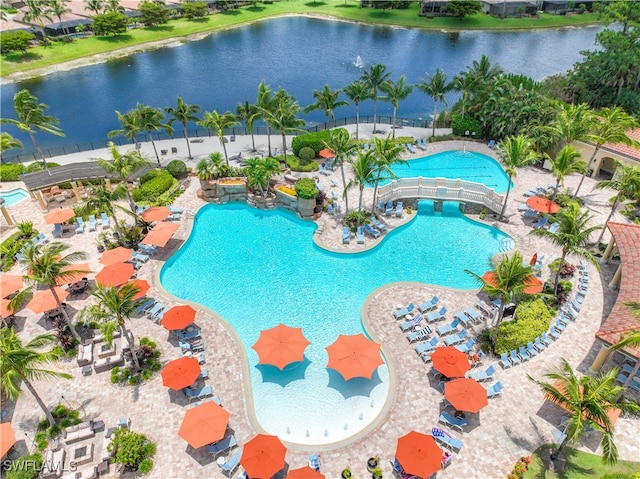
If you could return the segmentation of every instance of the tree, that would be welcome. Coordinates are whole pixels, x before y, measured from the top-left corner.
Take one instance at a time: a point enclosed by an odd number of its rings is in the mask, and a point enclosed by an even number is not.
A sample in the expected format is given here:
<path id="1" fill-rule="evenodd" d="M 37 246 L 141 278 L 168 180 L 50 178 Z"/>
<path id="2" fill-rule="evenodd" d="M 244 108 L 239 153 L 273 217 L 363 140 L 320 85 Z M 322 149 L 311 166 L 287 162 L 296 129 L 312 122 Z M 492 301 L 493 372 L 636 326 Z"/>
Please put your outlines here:
<path id="1" fill-rule="evenodd" d="M 482 5 L 480 1 L 476 0 L 449 0 L 447 3 L 447 11 L 453 15 L 458 18 L 462 18 L 479 13 L 482 9 Z"/>
<path id="2" fill-rule="evenodd" d="M 138 149 L 137 142 L 137 135 L 145 130 L 140 124 L 140 119 L 137 110 L 131 110 L 123 115 L 119 111 L 115 111 L 122 128 L 108 132 L 108 137 L 111 138 L 118 135 L 122 135 L 127 139 L 132 140 Z"/>
<path id="3" fill-rule="evenodd" d="M 347 130 L 341 128 L 330 131 L 328 140 L 324 141 L 324 146 L 333 152 L 335 156 L 333 161 L 340 167 L 343 186 L 343 193 L 347 191 L 347 184 L 344 169 L 344 162 L 348 160 L 359 148 L 357 144 L 352 141 Z M 349 213 L 348 200 L 348 195 L 342 194 L 345 200 L 345 213 Z"/>
<path id="4" fill-rule="evenodd" d="M 157 149 L 156 148 L 152 133 L 154 131 L 165 130 L 170 136 L 173 130 L 171 126 L 168 124 L 163 123 L 164 117 L 162 110 L 153 107 L 138 103 L 135 110 L 137 117 L 136 122 L 142 130 L 147 131 L 148 140 L 151 141 L 156 157 L 159 169 L 161 165 Z"/>
<path id="5" fill-rule="evenodd" d="M 27 10 L 22 18 L 26 22 L 33 22 L 39 26 L 43 37 L 43 43 L 45 46 L 49 44 L 49 42 L 44 25 L 44 19 L 52 21 L 51 13 L 49 7 L 49 3 L 41 0 L 26 0 L 25 3 Z"/>
<path id="6" fill-rule="evenodd" d="M 195 115 L 200 112 L 200 106 L 195 104 L 186 104 L 181 97 L 177 97 L 177 104 L 176 108 L 168 107 L 165 108 L 165 112 L 169 115 L 168 121 L 168 125 L 172 126 L 173 122 L 177 121 L 181 123 L 183 127 L 183 133 L 188 149 L 188 158 L 192 160 L 192 157 L 188 135 L 187 126 L 187 122 L 195 122 L 200 119 Z"/>
<path id="7" fill-rule="evenodd" d="M 533 267 L 524 261 L 520 252 L 516 251 L 510 257 L 505 255 L 495 267 L 495 276 L 493 280 L 489 282 L 481 276 L 468 270 L 464 270 L 476 279 L 481 285 L 481 290 L 493 298 L 497 297 L 500 301 L 498 312 L 491 336 L 492 350 L 496 344 L 499 327 L 503 319 L 506 306 L 509 303 L 515 303 L 519 301 L 521 297 L 526 296 L 525 289 L 528 285 L 527 281 L 533 276 L 534 272 Z"/>
<path id="8" fill-rule="evenodd" d="M 396 117 L 398 106 L 400 101 L 406 99 L 413 90 L 413 86 L 407 84 L 405 76 L 404 75 L 395 83 L 391 80 L 381 86 L 381 90 L 387 95 L 386 99 L 392 103 L 393 107 L 393 116 L 392 121 L 393 127 L 393 138 L 395 138 Z"/>
<path id="9" fill-rule="evenodd" d="M 0 135 L 0 157 L 6 151 L 13 149 L 18 148 L 22 149 L 23 147 L 22 143 L 18 140 L 8 133 L 2 132 Z"/>
<path id="10" fill-rule="evenodd" d="M 25 56 L 28 47 L 35 37 L 36 36 L 32 33 L 20 30 L 10 31 L 0 33 L 0 52 L 4 54 L 13 52 L 14 51 L 20 51 Z"/>
<path id="11" fill-rule="evenodd" d="M 346 95 L 356 107 L 356 141 L 359 137 L 359 106 L 361 102 L 369 98 L 370 98 L 371 93 L 367 85 L 361 80 L 356 80 L 343 89 L 343 91 Z"/>
<path id="12" fill-rule="evenodd" d="M 104 5 L 104 12 L 107 13 L 114 12 L 119 13 L 123 13 L 125 12 L 125 8 L 121 5 L 120 4 L 120 0 L 105 0 Z"/>
<path id="13" fill-rule="evenodd" d="M 117 35 L 126 32 L 128 22 L 127 18 L 123 13 L 117 12 L 107 12 L 105 13 L 99 14 L 92 17 L 92 25 L 91 27 L 96 35 L 101 36 Z"/>
<path id="14" fill-rule="evenodd" d="M 347 160 L 351 165 L 353 169 L 353 173 L 354 177 L 348 183 L 344 192 L 345 197 L 350 188 L 357 186 L 359 190 L 358 217 L 357 222 L 358 226 L 361 226 L 362 214 L 362 208 L 363 192 L 366 185 L 372 182 L 375 178 L 375 172 L 374 168 L 375 162 L 375 151 L 371 149 L 364 152 L 359 152 L 356 158 Z"/>
<path id="15" fill-rule="evenodd" d="M 610 23 L 621 23 L 623 26 L 622 33 L 626 35 L 630 32 L 630 27 L 640 28 L 640 6 L 637 2 L 619 1 L 610 1 L 606 2 L 600 2 L 594 5 L 598 11 L 602 19 Z"/>
<path id="16" fill-rule="evenodd" d="M 115 203 L 127 197 L 127 188 L 120 184 L 111 191 L 103 184 L 94 186 L 91 196 L 85 201 L 81 207 L 83 212 L 97 210 L 104 211 L 114 218 L 115 229 L 122 239 L 124 235 L 115 213 L 115 207 L 129 214 L 130 211 Z"/>
<path id="17" fill-rule="evenodd" d="M 0 349 L 2 353 L 0 357 L 0 389 L 13 401 L 17 400 L 21 393 L 21 383 L 27 388 L 45 414 L 50 426 L 55 426 L 55 421 L 51 413 L 33 386 L 32 381 L 48 378 L 56 378 L 71 379 L 70 374 L 43 368 L 43 366 L 53 364 L 59 357 L 59 353 L 54 350 L 42 351 L 42 348 L 55 341 L 54 335 L 49 334 L 39 335 L 30 340 L 27 344 L 23 344 L 13 328 L 6 327 L 0 329 Z"/>
<path id="18" fill-rule="evenodd" d="M 554 295 L 557 295 L 560 276 L 568 254 L 572 254 L 590 261 L 599 271 L 599 265 L 596 259 L 588 248 L 590 235 L 601 228 L 600 226 L 588 226 L 593 218 L 587 211 L 581 210 L 580 205 L 576 202 L 570 202 L 567 206 L 559 210 L 555 218 L 559 226 L 556 232 L 552 232 L 541 228 L 531 230 L 530 234 L 550 239 L 553 244 L 562 248 L 562 253 L 554 281 Z"/>
<path id="19" fill-rule="evenodd" d="M 391 166 L 396 163 L 406 163 L 406 161 L 401 159 L 401 154 L 403 150 L 402 146 L 395 144 L 388 136 L 384 139 L 374 138 L 374 163 L 373 167 L 374 171 L 374 189 L 371 212 L 373 214 L 376 206 L 378 185 L 381 180 L 391 179 L 395 179 L 396 176 L 391 169 Z"/>
<path id="20" fill-rule="evenodd" d="M 94 13 L 94 15 L 97 15 L 102 12 L 104 5 L 104 4 L 103 0 L 84 0 L 85 6 L 85 10 L 87 10 Z"/>
<path id="21" fill-rule="evenodd" d="M 618 452 L 614 442 L 614 426 L 608 415 L 610 411 L 617 409 L 628 412 L 640 412 L 640 406 L 625 399 L 622 395 L 624 389 L 616 384 L 617 368 L 592 376 L 586 375 L 578 378 L 571 366 L 566 359 L 561 358 L 561 366 L 554 371 L 544 375 L 553 382 L 540 381 L 528 376 L 533 381 L 540 386 L 546 398 L 564 409 L 569 415 L 565 432 L 566 436 L 558 448 L 551 453 L 551 459 L 555 461 L 567 444 L 576 444 L 585 433 L 591 428 L 601 433 L 602 459 L 605 464 L 613 464 L 617 462 Z"/>
<path id="22" fill-rule="evenodd" d="M 564 180 L 569 174 L 576 173 L 586 174 L 588 171 L 587 164 L 581 159 L 581 153 L 570 144 L 563 147 L 553 160 L 547 155 L 551 162 L 552 166 L 551 173 L 556 179 L 553 195 L 553 199 L 555 199 L 560 185 L 564 186 Z"/>
<path id="23" fill-rule="evenodd" d="M 67 0 L 48 0 L 50 12 L 51 15 L 57 17 L 59 23 L 62 23 L 62 16 L 66 13 L 72 11 L 66 7 Z M 63 27 L 63 35 L 68 33 L 67 29 Z"/>
<path id="24" fill-rule="evenodd" d="M 49 169 L 45 157 L 36 140 L 35 135 L 39 130 L 48 133 L 58 136 L 65 137 L 61 130 L 56 124 L 60 121 L 55 117 L 46 115 L 47 105 L 43 103 L 38 103 L 38 99 L 33 95 L 26 88 L 14 94 L 14 110 L 18 119 L 4 118 L 0 119 L 0 123 L 5 124 L 10 124 L 27 133 L 31 139 L 43 162 L 45 169 Z"/>
<path id="25" fill-rule="evenodd" d="M 362 82 L 366 84 L 369 90 L 369 96 L 373 101 L 373 115 L 374 119 L 373 124 L 373 132 L 376 133 L 376 118 L 378 92 L 381 88 L 389 79 L 390 73 L 386 71 L 387 67 L 384 65 L 378 63 L 369 67 L 369 70 L 364 71 L 360 79 Z"/>
<path id="26" fill-rule="evenodd" d="M 154 1 L 148 1 L 146 0 L 138 5 L 137 10 L 141 13 L 140 20 L 144 25 L 148 27 L 167 23 L 170 11 L 163 3 Z"/>
<path id="27" fill-rule="evenodd" d="M 268 146 L 268 156 L 272 156 L 271 149 L 270 133 L 271 133 L 270 125 L 267 119 L 272 113 L 275 108 L 275 100 L 272 92 L 269 86 L 263 81 L 261 81 L 258 87 L 257 100 L 256 104 L 259 111 L 260 118 L 265 121 L 267 134 Z"/>
<path id="28" fill-rule="evenodd" d="M 125 184 L 129 180 L 130 176 L 141 168 L 146 167 L 152 167 L 151 163 L 146 159 L 142 157 L 138 150 L 130 150 L 121 155 L 117 147 L 110 141 L 108 145 L 111 155 L 111 160 L 107 160 L 100 158 L 95 158 L 99 166 L 103 168 L 107 174 L 116 174 L 119 181 Z M 136 213 L 136 206 L 134 201 L 128 188 L 124 188 L 132 213 Z"/>
<path id="29" fill-rule="evenodd" d="M 280 131 L 282 142 L 283 155 L 285 164 L 287 164 L 287 151 L 286 134 L 289 133 L 303 131 L 302 128 L 305 125 L 305 121 L 297 117 L 301 109 L 299 105 L 292 96 L 287 93 L 282 89 L 279 89 L 274 96 L 275 102 L 275 108 L 267 117 L 266 121 L 274 128 Z"/>
<path id="30" fill-rule="evenodd" d="M 518 136 L 514 137 L 506 137 L 497 149 L 498 156 L 505 168 L 505 172 L 509 179 L 504 202 L 500 215 L 502 219 L 504 216 L 513 178 L 517 176 L 517 170 L 532 163 L 536 160 L 536 156 L 529 139 L 523 136 Z"/>
<path id="31" fill-rule="evenodd" d="M 349 105 L 346 101 L 337 100 L 341 90 L 331 90 L 327 84 L 325 84 L 322 90 L 313 90 L 313 96 L 316 101 L 304 109 L 305 114 L 315 110 L 322 110 L 325 115 L 327 125 L 332 119 L 334 128 L 336 127 L 336 122 L 334 110 L 339 107 Z"/>
<path id="32" fill-rule="evenodd" d="M 215 110 L 203 113 L 203 120 L 196 122 L 200 125 L 216 133 L 223 148 L 225 160 L 228 166 L 229 163 L 224 135 L 224 130 L 240 124 L 236 120 L 235 116 L 232 112 L 228 111 L 221 115 Z"/>
<path id="33" fill-rule="evenodd" d="M 617 161 L 613 179 L 600 181 L 594 187 L 598 189 L 611 188 L 618 191 L 613 201 L 610 213 L 605 222 L 601 233 L 596 242 L 596 246 L 600 243 L 604 235 L 606 225 L 610 220 L 616 210 L 619 203 L 625 198 L 629 198 L 636 199 L 640 198 L 640 168 Z"/>
<path id="34" fill-rule="evenodd" d="M 560 148 L 564 147 L 575 141 L 583 141 L 592 129 L 595 119 L 589 107 L 584 103 L 573 105 L 565 103 L 559 103 L 559 109 L 553 122 L 549 125 L 540 127 L 546 134 L 550 136 L 559 144 Z"/>
<path id="35" fill-rule="evenodd" d="M 447 76 L 441 68 L 437 68 L 433 76 L 428 74 L 427 75 L 427 79 L 420 77 L 420 83 L 416 86 L 421 91 L 432 98 L 434 102 L 434 110 L 432 124 L 432 136 L 435 136 L 435 127 L 438 114 L 438 102 L 442 101 L 446 106 L 447 102 L 445 94 L 454 88 L 454 84 L 450 83 L 447 83 Z"/>
<path id="36" fill-rule="evenodd" d="M 259 189 L 263 197 L 267 197 L 269 186 L 269 181 L 273 175 L 281 169 L 279 163 L 275 158 L 269 157 L 264 159 L 256 158 L 250 158 L 246 160 L 247 167 L 246 167 L 248 186 L 253 189 Z"/>
<path id="37" fill-rule="evenodd" d="M 252 151 L 256 151 L 254 135 L 254 128 L 255 122 L 260 116 L 260 112 L 258 106 L 245 101 L 244 103 L 238 103 L 236 107 L 236 119 L 239 121 L 244 121 L 247 129 L 251 135 L 252 145 Z"/>
<path id="38" fill-rule="evenodd" d="M 196 18 L 201 18 L 207 15 L 208 11 L 209 11 L 207 3 L 200 1 L 182 1 L 180 4 L 180 9 L 183 11 L 184 17 L 189 19 Z"/>

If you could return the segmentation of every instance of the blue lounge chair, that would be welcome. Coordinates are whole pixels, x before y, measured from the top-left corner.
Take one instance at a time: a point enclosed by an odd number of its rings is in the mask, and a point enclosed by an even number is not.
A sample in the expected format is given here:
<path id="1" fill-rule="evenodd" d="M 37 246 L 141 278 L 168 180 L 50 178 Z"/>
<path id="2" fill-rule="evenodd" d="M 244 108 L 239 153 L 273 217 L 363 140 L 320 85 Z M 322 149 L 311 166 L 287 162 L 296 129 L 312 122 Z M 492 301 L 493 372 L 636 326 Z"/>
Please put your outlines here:
<path id="1" fill-rule="evenodd" d="M 103 229 L 111 227 L 110 226 L 109 218 L 106 213 L 102 212 L 101 215 L 101 226 Z"/>
<path id="2" fill-rule="evenodd" d="M 489 141 L 487 147 L 488 145 L 488 147 L 493 149 L 495 147 L 495 143 L 496 143 L 494 139 L 493 139 Z"/>
<path id="3" fill-rule="evenodd" d="M 461 450 L 463 443 L 461 440 L 453 436 L 445 430 L 438 428 L 432 428 L 431 434 L 437 442 L 441 444 L 445 447 L 454 452 L 458 452 Z"/>
<path id="4" fill-rule="evenodd" d="M 240 459 L 242 455 L 242 448 L 237 448 L 234 452 L 226 461 L 226 462 L 218 464 L 222 471 L 227 477 L 231 477 L 239 466 L 240 462 Z"/>
<path id="5" fill-rule="evenodd" d="M 531 357 L 527 351 L 526 347 L 525 346 L 521 346 L 518 351 L 518 355 L 521 359 L 524 362 L 530 359 Z"/>
<path id="6" fill-rule="evenodd" d="M 476 344 L 476 342 L 473 338 L 469 338 L 466 343 L 462 344 L 455 345 L 456 349 L 460 350 L 462 352 L 467 353 L 471 351 Z"/>
<path id="7" fill-rule="evenodd" d="M 380 237 L 380 232 L 374 229 L 367 223 L 365 223 L 364 226 L 364 231 L 368 234 L 376 239 Z"/>
<path id="8" fill-rule="evenodd" d="M 536 189 L 534 187 L 533 189 L 528 190 L 522 194 L 524 195 L 522 196 L 528 197 L 535 196 L 538 194 Z"/>
<path id="9" fill-rule="evenodd" d="M 378 208 L 379 212 L 385 212 L 386 208 L 386 203 L 384 201 L 380 201 L 378 205 Z"/>
<path id="10" fill-rule="evenodd" d="M 326 169 L 321 165 L 319 167 L 319 172 L 327 176 L 331 175 L 331 171 L 330 171 Z"/>
<path id="11" fill-rule="evenodd" d="M 473 323 L 480 321 L 482 318 L 480 314 L 472 307 L 468 307 L 466 308 L 465 308 L 464 312 L 471 320 Z"/>
<path id="12" fill-rule="evenodd" d="M 176 333 L 179 338 L 183 340 L 189 340 L 201 337 L 201 331 L 198 329 L 194 329 L 191 331 L 177 331 Z"/>
<path id="13" fill-rule="evenodd" d="M 471 322 L 471 319 L 467 316 L 465 315 L 463 311 L 459 311 L 454 314 L 454 318 L 458 320 L 465 328 L 469 326 Z"/>
<path id="14" fill-rule="evenodd" d="M 308 456 L 308 466 L 312 469 L 317 472 L 320 472 L 320 467 L 321 467 L 320 463 L 320 459 L 318 455 L 316 454 L 312 454 Z"/>
<path id="15" fill-rule="evenodd" d="M 179 207 L 168 206 L 168 208 L 172 214 L 180 214 L 184 212 L 183 208 Z"/>
<path id="16" fill-rule="evenodd" d="M 417 147 L 421 149 L 422 151 L 426 151 L 427 147 L 427 145 L 421 140 L 423 139 L 419 139 L 418 141 L 417 139 Z"/>
<path id="17" fill-rule="evenodd" d="M 512 364 L 506 352 L 501 354 L 501 358 L 499 361 L 503 368 L 504 369 L 510 368 L 512 365 Z"/>
<path id="18" fill-rule="evenodd" d="M 532 358 L 537 355 L 539 351 L 535 348 L 534 344 L 530 341 L 527 345 L 526 348 L 527 354 L 528 354 L 530 358 Z"/>
<path id="19" fill-rule="evenodd" d="M 406 336 L 409 343 L 413 343 L 413 342 L 426 340 L 432 332 L 432 331 L 429 327 L 425 327 L 425 328 L 414 331 L 407 334 Z"/>
<path id="20" fill-rule="evenodd" d="M 165 310 L 166 306 L 162 303 L 160 302 L 156 302 L 153 306 L 153 307 L 145 311 L 145 313 L 148 317 L 153 318 L 158 316 L 161 312 Z"/>
<path id="21" fill-rule="evenodd" d="M 75 231 L 76 234 L 83 233 L 84 231 L 84 222 L 82 218 L 83 217 L 77 217 L 76 220 L 77 225 Z"/>
<path id="22" fill-rule="evenodd" d="M 474 372 L 470 373 L 468 377 L 475 380 L 479 382 L 484 381 L 490 380 L 496 372 L 495 366 L 491 365 L 483 371 Z"/>
<path id="23" fill-rule="evenodd" d="M 146 313 L 149 309 L 153 307 L 153 306 L 156 302 L 156 300 L 152 298 L 149 298 L 141 304 L 135 309 L 135 313 L 139 314 L 144 313 Z"/>
<path id="24" fill-rule="evenodd" d="M 417 151 L 413 145 L 414 144 L 407 144 L 407 147 L 409 151 L 413 154 L 417 153 Z"/>
<path id="25" fill-rule="evenodd" d="M 513 366 L 520 364 L 522 361 L 518 355 L 516 350 L 514 349 L 515 350 L 511 350 L 509 354 L 509 358 Z"/>
<path id="26" fill-rule="evenodd" d="M 531 226 L 534 228 L 541 228 L 548 223 L 548 218 L 546 217 L 542 217 L 542 218 Z"/>
<path id="27" fill-rule="evenodd" d="M 144 253 L 148 255 L 154 255 L 157 251 L 156 247 L 151 245 L 147 245 L 143 243 L 138 243 L 138 248 Z"/>
<path id="28" fill-rule="evenodd" d="M 468 424 L 467 418 L 457 418 L 450 414 L 445 411 L 441 413 L 439 418 L 439 422 L 458 429 L 463 432 L 463 428 Z"/>
<path id="29" fill-rule="evenodd" d="M 542 352 L 545 348 L 546 350 L 546 344 L 542 342 L 541 337 L 537 337 L 534 341 L 534 346 L 538 352 Z"/>
<path id="30" fill-rule="evenodd" d="M 432 322 L 436 322 L 441 320 L 444 319 L 447 312 L 447 308 L 446 307 L 442 307 L 439 311 L 427 314 L 426 317 L 427 321 L 431 323 Z"/>
<path id="31" fill-rule="evenodd" d="M 364 146 L 363 147 L 364 151 L 368 151 L 370 149 L 370 145 L 366 143 L 362 145 Z"/>
<path id="32" fill-rule="evenodd" d="M 437 331 L 438 335 L 442 336 L 454 333 L 457 333 L 458 329 L 457 329 L 460 323 L 460 321 L 456 319 L 455 319 L 450 323 L 449 323 L 437 328 Z"/>
<path id="33" fill-rule="evenodd" d="M 145 254 L 140 253 L 133 251 L 131 259 L 137 262 L 144 263 L 145 263 L 149 260 L 149 256 Z"/>
<path id="34" fill-rule="evenodd" d="M 205 397 L 214 395 L 213 393 L 211 385 L 207 385 L 203 387 L 195 389 L 188 387 L 183 390 L 190 401 L 195 400 L 199 400 Z"/>
<path id="35" fill-rule="evenodd" d="M 54 238 L 58 238 L 62 236 L 62 228 L 61 224 L 57 223 L 56 223 L 53 230 L 52 235 Z"/>
<path id="36" fill-rule="evenodd" d="M 209 378 L 208 371 L 206 368 L 201 368 L 201 372 L 200 373 L 197 377 L 196 380 L 201 380 L 207 379 Z M 217 403 L 220 405 L 220 402 Z M 216 396 L 215 396 L 216 398 L 218 397 Z"/>
<path id="37" fill-rule="evenodd" d="M 34 243 L 37 239 L 37 244 L 41 245 L 47 243 L 48 243 L 49 240 L 48 239 L 44 233 L 39 233 L 38 237 L 33 239 Z"/>
<path id="38" fill-rule="evenodd" d="M 419 311 L 423 313 L 432 309 L 436 308 L 439 299 L 437 295 L 434 295 L 431 300 L 424 303 L 418 306 Z"/>
<path id="39" fill-rule="evenodd" d="M 334 209 L 332 205 L 330 203 L 327 208 L 327 210 L 328 214 L 333 215 L 334 213 Z"/>
<path id="40" fill-rule="evenodd" d="M 549 346 L 553 341 L 547 334 L 545 331 L 544 333 L 542 333 L 540 337 L 540 341 L 546 346 Z"/>
<path id="41" fill-rule="evenodd" d="M 399 201 L 398 200 L 395 211 L 395 216 L 398 217 L 402 217 L 403 213 L 403 203 Z"/>
<path id="42" fill-rule="evenodd" d="M 358 227 L 356 232 L 357 242 L 359 244 L 364 244 L 364 232 L 362 227 Z"/>
<path id="43" fill-rule="evenodd" d="M 387 204 L 385 211 L 385 216 L 392 216 L 394 211 L 392 201 L 389 201 Z"/>
<path id="44" fill-rule="evenodd" d="M 437 337 L 434 336 L 431 340 L 425 343 L 419 345 L 414 348 L 417 354 L 421 356 L 432 353 L 435 349 L 439 341 Z"/>
<path id="45" fill-rule="evenodd" d="M 345 244 L 349 244 L 350 242 L 350 237 L 351 233 L 349 228 L 348 226 L 344 226 L 343 228 L 342 235 L 342 243 Z"/>
<path id="46" fill-rule="evenodd" d="M 548 228 L 548 232 L 551 233 L 556 233 L 558 230 L 560 225 L 557 221 L 556 223 L 554 223 Z"/>
<path id="47" fill-rule="evenodd" d="M 237 445 L 236 437 L 232 434 L 216 442 L 207 446 L 206 447 L 206 451 L 214 456 L 214 459 L 219 455 L 230 450 Z"/>
<path id="48" fill-rule="evenodd" d="M 393 312 L 395 319 L 399 319 L 405 316 L 410 313 L 415 309 L 415 305 L 411 301 L 406 307 L 398 309 Z"/>
<path id="49" fill-rule="evenodd" d="M 503 384 L 499 381 L 496 382 L 496 383 L 491 386 L 487 388 L 487 396 L 488 398 L 492 398 L 497 396 L 501 394 L 501 392 L 504 388 Z"/>
<path id="50" fill-rule="evenodd" d="M 89 232 L 93 232 L 96 231 L 96 219 L 94 215 L 89 215 L 88 220 L 88 230 Z"/>
<path id="51" fill-rule="evenodd" d="M 420 324 L 422 320 L 422 315 L 419 313 L 416 317 L 410 320 L 403 322 L 399 325 L 402 331 L 406 332 L 414 328 Z"/>
<path id="52" fill-rule="evenodd" d="M 371 222 L 376 229 L 382 232 L 383 231 L 385 231 L 387 227 L 386 226 L 385 224 L 380 222 L 378 219 L 373 216 L 371 218 Z"/>
<path id="53" fill-rule="evenodd" d="M 456 334 L 449 336 L 448 336 L 443 339 L 444 343 L 448 346 L 454 346 L 461 343 L 465 340 L 468 335 L 468 333 L 466 329 L 462 330 Z"/>

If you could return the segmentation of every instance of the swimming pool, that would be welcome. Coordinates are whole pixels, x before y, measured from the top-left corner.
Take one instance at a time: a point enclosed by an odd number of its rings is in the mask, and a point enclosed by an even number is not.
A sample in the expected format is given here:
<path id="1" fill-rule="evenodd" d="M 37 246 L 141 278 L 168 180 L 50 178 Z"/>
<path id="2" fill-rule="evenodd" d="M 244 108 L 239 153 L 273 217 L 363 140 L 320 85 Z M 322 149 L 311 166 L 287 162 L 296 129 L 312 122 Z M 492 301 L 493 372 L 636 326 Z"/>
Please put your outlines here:
<path id="1" fill-rule="evenodd" d="M 280 210 L 263 211 L 250 208 L 243 204 L 207 205 L 197 213 L 191 235 L 184 246 L 167 261 L 160 274 L 161 284 L 172 294 L 207 306 L 225 318 L 238 334 L 247 354 L 256 418 L 265 430 L 293 443 L 315 445 L 332 443 L 352 436 L 372 422 L 382 408 L 389 391 L 389 375 L 386 365 L 381 366 L 371 380 L 357 379 L 347 382 L 327 367 L 326 349 L 340 334 L 362 333 L 361 309 L 367 296 L 380 286 L 399 281 L 414 281 L 467 289 L 477 287 L 473 279 L 464 272 L 465 268 L 481 273 L 486 270 L 488 257 L 499 251 L 501 241 L 508 238 L 504 233 L 463 217 L 455 203 L 444 203 L 443 213 L 434 213 L 432 201 L 421 201 L 415 220 L 387 234 L 381 246 L 362 253 L 348 255 L 329 252 L 316 246 L 311 239 L 317 224 L 300 220 L 291 212 Z M 310 342 L 304 363 L 283 372 L 271 367 L 257 365 L 257 354 L 251 348 L 261 331 L 281 323 L 301 328 Z"/>
<path id="2" fill-rule="evenodd" d="M 28 192 L 23 188 L 17 188 L 12 190 L 6 191 L 0 191 L 0 198 L 5 199 L 5 206 L 11 206 L 23 200 L 28 196 Z"/>
<path id="3" fill-rule="evenodd" d="M 493 189 L 498 193 L 506 192 L 509 180 L 499 163 L 489 156 L 480 153 L 468 151 L 448 151 L 409 160 L 405 164 L 397 163 L 390 168 L 399 178 L 420 177 L 459 179 L 483 184 Z M 381 181 L 380 187 L 390 181 Z"/>

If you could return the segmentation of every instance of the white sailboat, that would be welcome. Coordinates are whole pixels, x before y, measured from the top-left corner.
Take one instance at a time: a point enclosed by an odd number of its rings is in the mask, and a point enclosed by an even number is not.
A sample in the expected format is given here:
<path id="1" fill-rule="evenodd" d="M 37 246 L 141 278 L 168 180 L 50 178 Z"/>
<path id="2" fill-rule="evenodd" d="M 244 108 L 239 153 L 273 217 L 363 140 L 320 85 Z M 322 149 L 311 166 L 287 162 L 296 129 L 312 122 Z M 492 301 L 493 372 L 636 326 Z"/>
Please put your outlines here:
<path id="1" fill-rule="evenodd" d="M 354 61 L 354 66 L 357 68 L 363 68 L 364 66 L 364 64 L 361 57 L 358 55 L 355 62 Z"/>

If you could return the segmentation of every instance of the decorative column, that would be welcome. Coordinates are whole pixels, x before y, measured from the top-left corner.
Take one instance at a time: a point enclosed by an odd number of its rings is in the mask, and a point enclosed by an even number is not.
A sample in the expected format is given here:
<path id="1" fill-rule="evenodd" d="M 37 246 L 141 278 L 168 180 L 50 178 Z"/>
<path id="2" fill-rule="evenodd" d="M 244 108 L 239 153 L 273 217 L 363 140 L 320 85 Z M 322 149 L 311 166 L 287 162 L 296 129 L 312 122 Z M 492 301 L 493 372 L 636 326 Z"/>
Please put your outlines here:
<path id="1" fill-rule="evenodd" d="M 71 181 L 72 190 L 73 190 L 75 197 L 78 202 L 80 202 L 82 201 L 80 193 L 76 181 Z"/>
<path id="2" fill-rule="evenodd" d="M 613 250 L 616 245 L 615 240 L 612 236 L 604 252 L 600 262 L 603 263 L 608 262 L 605 260 L 608 260 L 612 254 Z"/>
<path id="3" fill-rule="evenodd" d="M 105 178 L 105 185 L 108 191 L 112 191 L 113 189 L 109 178 Z"/>
<path id="4" fill-rule="evenodd" d="M 0 210 L 8 225 L 8 226 L 12 226 L 16 224 L 6 208 L 4 203 L 4 199 L 2 199 L 0 203 Z"/>
<path id="5" fill-rule="evenodd" d="M 608 361 L 612 354 L 612 352 L 607 344 L 602 344 L 601 348 L 593 362 L 590 368 L 590 372 L 595 374 L 601 369 L 604 364 Z"/>
<path id="6" fill-rule="evenodd" d="M 35 194 L 35 200 L 36 198 L 42 211 L 47 211 L 48 208 L 46 203 L 42 195 L 42 194 L 41 190 L 37 190 Z"/>
<path id="7" fill-rule="evenodd" d="M 622 270 L 622 265 L 619 265 L 614 276 L 608 286 L 611 288 L 617 288 L 619 284 L 621 276 Z"/>

